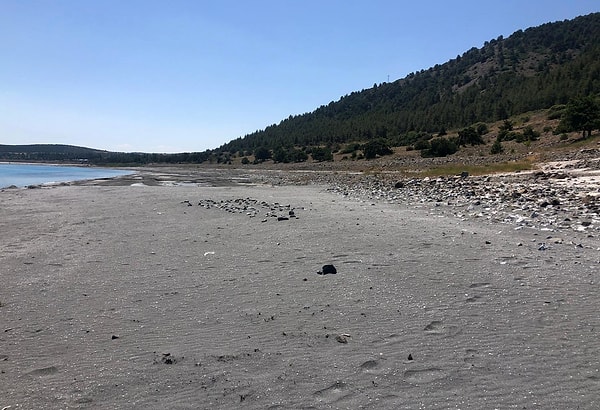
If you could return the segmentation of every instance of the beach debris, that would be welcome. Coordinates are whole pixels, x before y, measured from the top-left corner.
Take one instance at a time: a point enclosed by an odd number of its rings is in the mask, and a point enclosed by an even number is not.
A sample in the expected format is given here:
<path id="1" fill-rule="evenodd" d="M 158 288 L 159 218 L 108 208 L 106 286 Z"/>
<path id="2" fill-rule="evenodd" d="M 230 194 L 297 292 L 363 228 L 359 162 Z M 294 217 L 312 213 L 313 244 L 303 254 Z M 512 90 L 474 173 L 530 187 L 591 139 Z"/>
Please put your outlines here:
<path id="1" fill-rule="evenodd" d="M 266 222 L 268 218 L 274 218 L 279 221 L 283 221 L 292 218 L 297 218 L 295 208 L 288 204 L 281 204 L 278 202 L 272 202 L 262 201 L 251 198 L 238 198 L 234 199 L 217 200 L 209 199 L 202 199 L 198 202 L 198 206 L 202 208 L 209 209 L 215 208 L 233 214 L 242 214 L 252 218 L 262 216 L 261 222 Z M 180 203 L 191 206 L 190 200 L 184 200 Z"/>
<path id="2" fill-rule="evenodd" d="M 179 361 L 183 359 L 185 357 L 176 357 L 171 354 L 172 353 L 166 352 L 165 352 L 159 355 L 155 352 L 156 356 L 154 360 L 154 364 L 162 363 L 163 364 L 170 365 L 175 364 Z"/>
<path id="3" fill-rule="evenodd" d="M 171 355 L 170 353 L 163 353 L 162 362 L 165 364 L 174 364 L 176 361 Z"/>
<path id="4" fill-rule="evenodd" d="M 204 253 L 204 255 L 205 257 L 211 255 L 215 255 L 215 252 L 213 251 L 208 251 Z"/>
<path id="5" fill-rule="evenodd" d="M 334 265 L 331 264 L 323 265 L 323 266 L 321 270 L 317 272 L 317 274 L 322 275 L 333 274 L 337 274 L 337 270 Z"/>
<path id="6" fill-rule="evenodd" d="M 348 342 L 348 338 L 351 337 L 349 334 L 340 334 L 335 337 L 335 340 L 339 343 L 343 344 L 347 344 Z"/>

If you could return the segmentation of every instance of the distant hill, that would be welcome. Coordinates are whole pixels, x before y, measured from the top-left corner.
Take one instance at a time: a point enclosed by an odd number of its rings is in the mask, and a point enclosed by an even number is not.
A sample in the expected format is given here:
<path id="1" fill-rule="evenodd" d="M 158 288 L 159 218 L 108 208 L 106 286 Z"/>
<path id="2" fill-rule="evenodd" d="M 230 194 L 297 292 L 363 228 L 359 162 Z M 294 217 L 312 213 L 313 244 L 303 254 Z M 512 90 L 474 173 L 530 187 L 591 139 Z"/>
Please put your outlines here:
<path id="1" fill-rule="evenodd" d="M 0 144 L 0 153 L 47 153 L 67 155 L 82 155 L 84 156 L 105 153 L 109 151 L 107 151 L 77 146 L 60 144 L 39 144 L 17 145 L 6 145 Z"/>
<path id="2" fill-rule="evenodd" d="M 411 145 L 424 133 L 443 133 L 447 130 L 470 126 L 478 122 L 494 122 L 521 113 L 567 103 L 571 98 L 600 94 L 600 12 L 569 20 L 544 24 L 538 27 L 517 31 L 507 38 L 500 37 L 487 42 L 480 48 L 472 48 L 454 59 L 390 83 L 375 84 L 372 88 L 354 92 L 309 113 L 291 116 L 264 129 L 233 140 L 213 151 L 219 155 L 240 153 L 247 154 L 266 149 L 275 152 L 282 149 L 363 142 L 375 139 L 383 139 L 393 146 Z"/>
<path id="3" fill-rule="evenodd" d="M 0 160 L 5 161 L 22 161 L 79 163 L 83 162 L 92 164 L 103 165 L 115 164 L 126 165 L 135 165 L 153 163 L 200 163 L 206 161 L 210 152 L 184 153 L 174 154 L 140 153 L 130 153 L 114 152 L 70 145 L 56 144 L 5 145 L 0 144 Z"/>
<path id="4" fill-rule="evenodd" d="M 106 151 L 71 145 L 55 144 L 41 144 L 19 145 L 6 145 L 0 144 L 0 159 L 16 161 L 21 160 L 50 161 L 74 161 L 87 160 L 99 158 L 109 152 Z"/>

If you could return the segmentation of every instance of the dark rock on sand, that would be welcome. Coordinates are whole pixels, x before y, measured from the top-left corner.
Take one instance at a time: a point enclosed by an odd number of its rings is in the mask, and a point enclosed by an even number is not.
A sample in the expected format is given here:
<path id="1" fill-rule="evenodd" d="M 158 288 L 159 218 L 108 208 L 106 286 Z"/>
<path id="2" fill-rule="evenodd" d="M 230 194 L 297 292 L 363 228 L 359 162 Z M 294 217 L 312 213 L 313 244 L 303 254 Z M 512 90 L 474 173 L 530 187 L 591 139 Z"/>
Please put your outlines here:
<path id="1" fill-rule="evenodd" d="M 337 270 L 334 265 L 332 265 L 328 264 L 323 266 L 321 271 L 318 272 L 318 274 L 322 275 L 333 274 L 337 274 Z"/>

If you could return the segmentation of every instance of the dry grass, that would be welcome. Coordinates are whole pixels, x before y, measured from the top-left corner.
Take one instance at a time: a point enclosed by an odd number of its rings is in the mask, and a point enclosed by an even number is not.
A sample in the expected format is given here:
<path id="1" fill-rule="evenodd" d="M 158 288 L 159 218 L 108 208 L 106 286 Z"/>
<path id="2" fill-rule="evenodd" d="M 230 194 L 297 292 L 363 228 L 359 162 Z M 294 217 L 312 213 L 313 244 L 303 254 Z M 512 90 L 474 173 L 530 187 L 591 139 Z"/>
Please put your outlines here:
<path id="1" fill-rule="evenodd" d="M 470 175 L 484 175 L 498 173 L 505 173 L 527 171 L 535 168 L 535 164 L 531 161 L 523 160 L 524 161 L 488 164 L 484 165 L 468 165 L 452 164 L 433 167 L 423 171 L 420 175 L 424 177 L 433 177 L 457 175 L 467 171 Z"/>

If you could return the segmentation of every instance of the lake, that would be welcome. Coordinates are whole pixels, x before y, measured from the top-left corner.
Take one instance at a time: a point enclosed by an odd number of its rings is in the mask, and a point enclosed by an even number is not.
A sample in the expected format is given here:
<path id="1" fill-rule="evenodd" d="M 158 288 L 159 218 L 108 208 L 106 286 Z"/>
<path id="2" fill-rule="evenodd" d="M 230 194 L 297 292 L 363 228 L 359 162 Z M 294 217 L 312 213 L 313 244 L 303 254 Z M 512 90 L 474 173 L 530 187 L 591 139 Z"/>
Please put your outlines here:
<path id="1" fill-rule="evenodd" d="M 87 167 L 69 166 L 41 164 L 0 163 L 0 189 L 11 186 L 24 187 L 32 185 L 49 184 L 64 182 L 109 178 L 124 175 L 131 174 L 132 171 L 105 168 Z"/>

